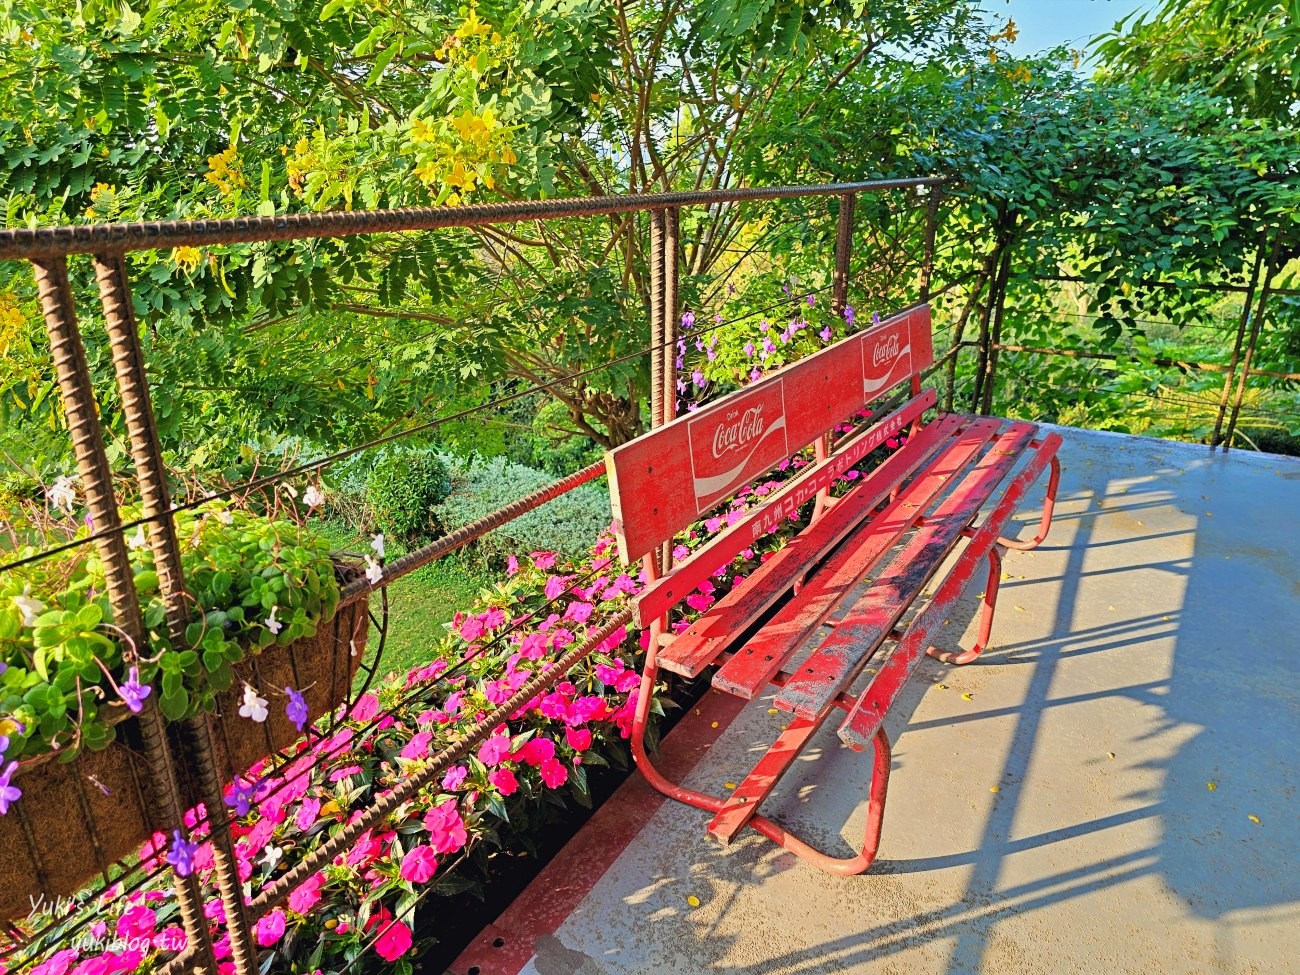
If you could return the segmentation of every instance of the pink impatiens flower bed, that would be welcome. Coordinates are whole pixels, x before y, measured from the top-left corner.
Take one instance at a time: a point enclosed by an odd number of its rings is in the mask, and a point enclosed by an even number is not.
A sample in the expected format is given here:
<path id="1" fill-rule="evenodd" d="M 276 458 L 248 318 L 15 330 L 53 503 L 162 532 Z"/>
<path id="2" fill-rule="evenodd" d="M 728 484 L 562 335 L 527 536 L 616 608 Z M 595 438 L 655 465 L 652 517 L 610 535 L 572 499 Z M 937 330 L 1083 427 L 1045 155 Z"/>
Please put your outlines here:
<path id="1" fill-rule="evenodd" d="M 409 963 L 437 934 L 435 926 L 418 927 L 415 909 L 455 871 L 489 872 L 489 853 L 519 845 L 518 831 L 538 822 L 529 809 L 570 798 L 587 801 L 587 767 L 626 763 L 645 633 L 621 626 L 549 690 L 537 695 L 491 731 L 469 758 L 446 769 L 436 787 L 423 789 L 295 889 L 284 904 L 258 919 L 253 936 L 270 970 L 309 973 L 348 970 L 409 970 Z M 586 641 L 631 604 L 644 582 L 613 562 L 611 537 L 605 534 L 585 560 L 567 560 L 545 551 L 510 559 L 498 588 L 452 620 L 445 636 L 430 643 L 428 662 L 404 675 L 390 675 L 324 732 L 316 731 L 279 765 L 263 762 L 226 788 L 226 802 L 234 816 L 235 866 L 250 898 L 372 805 L 570 649 Z M 213 858 L 202 806 L 186 815 L 194 843 L 157 834 L 138 855 L 149 880 L 133 875 L 106 890 L 82 892 L 77 912 L 56 908 L 70 919 L 18 952 L 1 956 L 0 975 L 107 975 L 154 970 L 186 942 L 161 863 L 181 863 L 206 883 L 212 878 Z M 679 632 L 803 526 L 812 502 L 689 595 L 690 615 L 672 623 Z M 778 485 L 774 479 L 751 487 L 678 538 L 673 554 L 678 560 L 734 522 Z M 222 903 L 214 897 L 204 907 L 217 940 L 221 975 L 233 971 Z M 38 910 L 23 926 L 36 933 L 56 919 Z M 790 476 L 809 462 L 801 455 L 785 463 L 776 477 Z M 856 469 L 843 476 L 841 488 L 860 475 Z"/>

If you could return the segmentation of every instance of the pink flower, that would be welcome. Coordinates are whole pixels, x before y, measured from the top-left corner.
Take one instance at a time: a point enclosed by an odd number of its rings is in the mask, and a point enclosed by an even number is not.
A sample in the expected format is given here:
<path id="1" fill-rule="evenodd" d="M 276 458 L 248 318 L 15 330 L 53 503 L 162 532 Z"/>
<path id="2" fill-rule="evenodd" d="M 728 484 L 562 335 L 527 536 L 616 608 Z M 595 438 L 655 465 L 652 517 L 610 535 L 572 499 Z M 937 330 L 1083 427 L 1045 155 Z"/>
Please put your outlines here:
<path id="1" fill-rule="evenodd" d="M 298 914 L 306 914 L 321 898 L 320 891 L 325 879 L 322 873 L 316 873 L 310 877 L 291 893 L 288 900 L 289 909 Z"/>
<path id="2" fill-rule="evenodd" d="M 496 768 L 488 776 L 488 781 L 504 796 L 510 796 L 518 790 L 518 782 L 513 772 L 505 768 Z"/>
<path id="3" fill-rule="evenodd" d="M 713 597 L 695 592 L 686 597 L 685 601 L 690 608 L 699 611 L 707 610 L 714 602 Z"/>
<path id="4" fill-rule="evenodd" d="M 518 572 L 519 566 L 518 559 L 513 554 L 508 556 L 507 561 L 507 576 L 513 576 Z"/>
<path id="5" fill-rule="evenodd" d="M 556 562 L 556 555 L 552 552 L 532 552 L 530 555 L 534 564 L 538 569 L 545 570 L 552 568 Z"/>
<path id="6" fill-rule="evenodd" d="M 484 626 L 482 620 L 476 617 L 471 616 L 464 621 L 459 630 L 461 636 L 468 642 L 472 642 L 480 637 L 484 631 Z"/>
<path id="7" fill-rule="evenodd" d="M 601 720 L 607 716 L 608 706 L 604 698 L 595 695 L 581 697 L 575 700 L 569 711 L 566 722 L 571 725 L 578 725 L 595 720 Z"/>
<path id="8" fill-rule="evenodd" d="M 307 832 L 316 821 L 321 807 L 320 799 L 308 798 L 303 801 L 295 817 L 295 824 L 300 831 Z"/>
<path id="9" fill-rule="evenodd" d="M 595 674 L 598 680 L 604 685 L 613 686 L 621 675 L 624 669 L 621 661 L 618 661 L 618 666 L 599 664 L 595 667 Z"/>
<path id="10" fill-rule="evenodd" d="M 453 853 L 464 847 L 468 838 L 467 833 L 456 803 L 452 801 L 436 807 L 428 812 L 424 819 L 424 826 L 430 834 L 432 848 L 441 854 Z"/>
<path id="11" fill-rule="evenodd" d="M 457 765 L 450 768 L 446 773 L 442 781 L 442 788 L 449 791 L 453 791 L 459 788 L 464 782 L 467 777 L 467 768 L 461 765 Z"/>
<path id="12" fill-rule="evenodd" d="M 566 728 L 565 734 L 566 738 L 566 743 L 573 749 L 578 752 L 583 752 L 590 748 L 592 741 L 592 732 L 586 728 L 572 728 Z"/>
<path id="13" fill-rule="evenodd" d="M 545 737 L 534 737 L 524 744 L 519 751 L 519 755 L 524 762 L 535 767 L 541 766 L 546 761 L 554 757 L 556 750 L 555 741 Z"/>
<path id="14" fill-rule="evenodd" d="M 721 526 L 722 520 L 718 517 L 711 517 L 705 520 L 705 528 L 708 533 L 716 533 Z"/>
<path id="15" fill-rule="evenodd" d="M 886 447 L 891 450 L 899 448 L 899 442 L 897 438 L 890 438 L 886 440 Z"/>
<path id="16" fill-rule="evenodd" d="M 483 614 L 482 619 L 488 630 L 499 628 L 505 621 L 506 617 L 504 611 L 498 607 L 493 607 Z"/>
<path id="17" fill-rule="evenodd" d="M 635 671 L 628 669 L 620 678 L 615 685 L 615 689 L 621 693 L 625 693 L 640 685 L 640 675 Z"/>
<path id="18" fill-rule="evenodd" d="M 329 778 L 331 782 L 337 782 L 354 774 L 360 773 L 362 770 L 360 765 L 352 765 L 334 771 L 330 774 Z"/>
<path id="19" fill-rule="evenodd" d="M 401 862 L 400 873 L 402 878 L 413 883 L 422 884 L 427 882 L 435 875 L 438 865 L 437 859 L 434 849 L 429 846 L 417 846 L 406 853 Z"/>
<path id="20" fill-rule="evenodd" d="M 286 923 L 284 911 L 278 908 L 267 915 L 258 920 L 255 929 L 255 938 L 258 944 L 263 947 L 270 947 L 278 943 L 285 933 Z"/>
<path id="21" fill-rule="evenodd" d="M 545 760 L 541 765 L 539 771 L 542 779 L 549 788 L 557 788 L 565 783 L 568 777 L 568 772 L 565 766 L 553 757 Z"/>
<path id="22" fill-rule="evenodd" d="M 558 693 L 551 693 L 543 697 L 539 705 L 539 709 L 544 717 L 554 720 L 562 719 L 568 713 L 569 701 L 562 695 Z"/>
<path id="23" fill-rule="evenodd" d="M 74 949 L 64 949 L 57 952 L 44 962 L 31 969 L 31 975 L 65 975 L 72 963 L 78 958 L 79 952 Z"/>
<path id="24" fill-rule="evenodd" d="M 431 732 L 417 732 L 400 752 L 402 758 L 410 760 L 420 759 L 426 756 L 433 736 Z"/>
<path id="25" fill-rule="evenodd" d="M 119 917 L 116 927 L 117 936 L 123 939 L 130 940 L 153 934 L 156 927 L 156 913 L 151 909 L 142 905 L 129 908 Z"/>
<path id="26" fill-rule="evenodd" d="M 499 764 L 511 750 L 509 738 L 498 735 L 494 735 L 483 742 L 478 751 L 478 758 L 485 765 L 490 767 Z"/>
<path id="27" fill-rule="evenodd" d="M 387 908 L 381 906 L 380 911 L 372 916 L 366 927 L 366 932 L 372 932 L 378 929 L 378 934 L 374 944 L 375 951 L 386 961 L 393 962 L 410 950 L 413 941 L 411 929 L 404 923 L 393 918 Z"/>
<path id="28" fill-rule="evenodd" d="M 570 604 L 564 616 L 565 620 L 570 620 L 579 624 L 585 623 L 591 616 L 594 608 L 591 603 L 583 602 L 575 602 Z"/>
<path id="29" fill-rule="evenodd" d="M 373 694 L 368 693 L 362 696 L 353 707 L 349 715 L 350 720 L 360 722 L 368 722 L 379 712 L 379 699 Z"/>
<path id="30" fill-rule="evenodd" d="M 159 932 L 153 939 L 153 947 L 158 950 L 177 952 L 184 950 L 188 940 L 183 928 L 173 924 Z"/>
<path id="31" fill-rule="evenodd" d="M 571 577 L 567 576 L 552 576 L 547 579 L 544 589 L 545 596 L 548 601 L 557 599 L 564 591 Z"/>

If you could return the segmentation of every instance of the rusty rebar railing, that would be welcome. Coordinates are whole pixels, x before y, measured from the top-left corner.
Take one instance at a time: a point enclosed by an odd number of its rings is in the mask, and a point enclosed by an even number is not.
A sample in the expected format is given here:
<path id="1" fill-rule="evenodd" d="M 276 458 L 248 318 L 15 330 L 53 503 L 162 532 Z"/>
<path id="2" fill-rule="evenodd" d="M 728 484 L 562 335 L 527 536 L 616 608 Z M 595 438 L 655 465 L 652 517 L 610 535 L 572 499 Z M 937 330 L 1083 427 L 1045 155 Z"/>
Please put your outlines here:
<path id="1" fill-rule="evenodd" d="M 842 313 L 847 297 L 856 195 L 937 187 L 941 177 L 846 183 L 469 205 L 464 207 L 303 214 L 211 220 L 131 223 L 0 230 L 0 260 L 28 260 L 33 266 L 77 466 L 95 528 L 90 537 L 71 544 L 92 544 L 104 564 L 113 616 L 134 646 L 146 646 L 140 605 L 127 553 L 125 530 L 138 524 L 147 526 L 172 644 L 182 647 L 193 604 L 185 589 L 174 516 L 191 505 L 172 503 L 124 256 L 138 250 L 469 227 L 525 221 L 639 212 L 650 213 L 650 346 L 650 353 L 652 422 L 657 426 L 675 417 L 680 208 L 814 197 L 839 198 L 832 306 Z M 235 975 L 254 975 L 258 965 L 251 930 L 258 916 L 284 901 L 287 894 L 465 754 L 524 703 L 550 687 L 632 617 L 628 610 L 525 684 L 509 699 L 345 828 L 247 903 L 235 866 L 209 718 L 204 714 L 187 722 L 214 855 L 214 874 L 225 917 Z M 118 504 L 68 274 L 68 255 L 92 256 L 142 509 L 141 517 L 125 525 Z M 360 580 L 345 585 L 343 600 L 352 601 L 601 475 L 602 465 L 589 466 L 386 566 L 380 584 Z M 142 725 L 152 796 L 167 824 L 186 833 L 183 795 L 177 780 L 178 756 L 172 752 L 155 696 L 146 702 Z M 203 913 L 203 892 L 194 874 L 175 884 L 188 946 L 162 969 L 169 975 L 201 971 L 217 975 L 213 939 Z M 928 293 L 932 271 L 938 193 L 930 194 L 922 288 Z M 302 468 L 247 482 L 241 489 L 264 485 L 366 448 L 358 446 Z M 411 434 L 409 429 L 377 442 Z"/>

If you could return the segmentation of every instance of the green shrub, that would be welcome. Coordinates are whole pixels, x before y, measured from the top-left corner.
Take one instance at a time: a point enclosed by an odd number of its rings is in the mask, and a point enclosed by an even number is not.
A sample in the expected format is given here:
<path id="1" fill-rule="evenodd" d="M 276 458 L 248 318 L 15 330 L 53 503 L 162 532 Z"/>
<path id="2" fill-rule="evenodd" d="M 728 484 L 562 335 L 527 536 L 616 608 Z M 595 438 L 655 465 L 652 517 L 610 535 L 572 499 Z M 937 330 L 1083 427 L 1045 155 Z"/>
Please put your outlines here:
<path id="1" fill-rule="evenodd" d="M 365 503 L 376 526 L 387 535 L 407 545 L 415 545 L 441 535 L 441 524 L 435 513 L 436 506 L 446 499 L 452 488 L 451 472 L 446 461 L 429 447 L 389 451 L 377 461 L 365 478 Z"/>
<path id="2" fill-rule="evenodd" d="M 541 550 L 553 551 L 576 557 L 588 552 L 600 531 L 608 526 L 611 518 L 607 491 L 600 485 L 587 484 L 573 490 L 536 510 L 526 513 L 479 540 L 476 551 L 484 559 Z M 453 491 L 436 510 L 435 515 L 447 531 L 473 522 L 517 499 L 553 482 L 554 478 L 534 468 L 510 462 L 501 457 L 464 459 L 443 455 L 453 470 Z"/>

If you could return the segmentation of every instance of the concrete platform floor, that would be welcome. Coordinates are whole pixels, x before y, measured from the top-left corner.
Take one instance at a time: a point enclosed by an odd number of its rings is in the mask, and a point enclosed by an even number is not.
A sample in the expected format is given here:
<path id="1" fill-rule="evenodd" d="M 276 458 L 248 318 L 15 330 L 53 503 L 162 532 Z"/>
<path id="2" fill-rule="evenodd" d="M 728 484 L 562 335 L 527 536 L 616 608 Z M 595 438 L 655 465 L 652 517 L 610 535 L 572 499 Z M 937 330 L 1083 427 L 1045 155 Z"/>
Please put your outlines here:
<path id="1" fill-rule="evenodd" d="M 1300 461 L 1064 428 L 1063 479 L 1053 532 L 1040 550 L 1008 555 L 992 649 L 976 665 L 958 669 L 926 659 L 888 721 L 894 755 L 880 859 L 866 876 L 838 879 L 815 870 L 751 832 L 726 850 L 705 835 L 706 814 L 668 801 L 657 806 L 638 776 L 452 970 L 460 975 L 617 975 L 637 973 L 1242 973 L 1300 972 L 1300 806 Z M 851 856 L 861 838 L 870 761 L 839 745 L 833 719 L 763 810 L 830 853 Z M 769 700 L 731 708 L 710 697 L 665 748 L 703 751 L 686 784 L 719 794 L 743 776 L 788 716 L 769 713 Z M 949 631 L 953 645 L 976 610 L 973 592 Z"/>

